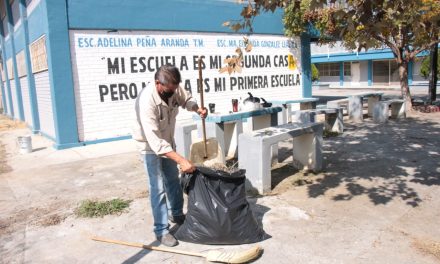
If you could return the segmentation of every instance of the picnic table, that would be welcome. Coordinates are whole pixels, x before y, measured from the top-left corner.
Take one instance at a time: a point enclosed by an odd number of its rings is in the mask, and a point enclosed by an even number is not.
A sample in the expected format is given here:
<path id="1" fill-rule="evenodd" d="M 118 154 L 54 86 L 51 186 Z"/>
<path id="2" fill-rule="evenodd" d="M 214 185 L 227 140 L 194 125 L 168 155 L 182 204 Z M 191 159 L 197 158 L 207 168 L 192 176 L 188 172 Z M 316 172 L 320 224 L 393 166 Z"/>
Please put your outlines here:
<path id="1" fill-rule="evenodd" d="M 232 112 L 224 114 L 223 113 L 219 114 L 216 113 L 210 114 L 206 117 L 206 133 L 208 138 L 212 137 L 216 138 L 222 150 L 224 157 L 234 157 L 237 155 L 238 137 L 244 131 L 253 131 L 259 129 L 278 125 L 278 113 L 282 111 L 282 107 L 269 107 L 248 111 Z M 197 121 L 197 126 L 200 136 L 201 134 L 201 118 L 197 115 L 193 115 L 193 119 Z"/>
<path id="2" fill-rule="evenodd" d="M 349 117 L 351 120 L 359 122 L 363 121 L 363 99 L 368 97 L 368 116 L 373 116 L 373 111 L 375 104 L 379 102 L 383 94 L 382 92 L 363 92 L 347 96 L 347 98 L 337 100 L 327 101 L 327 108 L 336 108 L 342 105 L 347 105 L 347 109 Z"/>

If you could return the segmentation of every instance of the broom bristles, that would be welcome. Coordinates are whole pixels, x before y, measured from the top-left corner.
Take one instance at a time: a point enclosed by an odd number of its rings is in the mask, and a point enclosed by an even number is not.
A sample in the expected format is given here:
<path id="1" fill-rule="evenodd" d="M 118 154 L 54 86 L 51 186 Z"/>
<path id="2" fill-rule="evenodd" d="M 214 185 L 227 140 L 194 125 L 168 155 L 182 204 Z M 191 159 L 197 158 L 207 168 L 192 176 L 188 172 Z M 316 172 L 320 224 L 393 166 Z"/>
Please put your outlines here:
<path id="1" fill-rule="evenodd" d="M 261 255 L 262 251 L 261 247 L 257 245 L 247 250 L 243 251 L 227 252 L 215 250 L 208 251 L 206 255 L 206 259 L 209 261 L 213 262 L 234 263 L 238 264 L 240 263 L 244 263 L 248 262 L 257 258 Z"/>

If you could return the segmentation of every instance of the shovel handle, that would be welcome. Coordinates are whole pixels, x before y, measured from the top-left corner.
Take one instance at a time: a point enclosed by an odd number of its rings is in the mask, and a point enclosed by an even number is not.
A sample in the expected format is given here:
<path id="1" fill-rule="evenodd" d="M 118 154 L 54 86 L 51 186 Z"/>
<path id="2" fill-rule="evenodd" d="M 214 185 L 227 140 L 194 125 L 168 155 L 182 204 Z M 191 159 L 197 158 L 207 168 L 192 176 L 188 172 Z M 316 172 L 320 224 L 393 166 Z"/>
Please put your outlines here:
<path id="1" fill-rule="evenodd" d="M 199 81 L 200 83 L 199 88 L 200 86 L 200 94 L 201 108 L 204 109 L 203 83 L 202 72 L 202 60 L 201 55 L 198 60 Z M 203 134 L 204 152 L 204 159 L 207 159 L 207 152 L 206 133 L 206 127 L 205 120 L 206 119 L 202 118 L 202 130 Z"/>

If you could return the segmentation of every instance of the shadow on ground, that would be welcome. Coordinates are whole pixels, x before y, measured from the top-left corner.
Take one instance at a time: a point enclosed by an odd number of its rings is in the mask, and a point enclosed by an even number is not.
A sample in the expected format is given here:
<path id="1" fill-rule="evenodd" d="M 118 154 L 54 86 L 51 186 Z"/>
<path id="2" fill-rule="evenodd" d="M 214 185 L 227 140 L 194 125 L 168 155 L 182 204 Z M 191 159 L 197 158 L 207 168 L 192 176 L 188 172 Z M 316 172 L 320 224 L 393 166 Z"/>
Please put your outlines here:
<path id="1" fill-rule="evenodd" d="M 139 250 L 137 253 L 123 261 L 122 264 L 131 264 L 139 262 L 140 260 L 152 251 L 153 250 L 144 249 Z M 151 246 L 156 247 L 160 245 L 161 244 L 157 241 L 155 241 L 146 246 L 148 247 Z"/>
<path id="2" fill-rule="evenodd" d="M 325 195 L 331 189 L 335 194 L 330 198 L 336 201 L 346 201 L 358 196 L 366 195 L 374 205 L 386 204 L 397 198 L 404 200 L 408 206 L 417 207 L 422 201 L 421 195 L 414 189 L 415 184 L 427 186 L 440 185 L 440 124 L 435 120 L 422 120 L 418 118 L 408 118 L 404 120 L 391 120 L 385 124 L 374 124 L 369 117 L 362 123 L 346 123 L 344 133 L 336 137 L 324 138 L 323 154 L 324 158 L 324 171 L 318 174 L 300 172 L 291 165 L 291 141 L 282 142 L 279 146 L 279 161 L 289 165 L 273 167 L 272 172 L 272 189 L 276 191 L 295 186 L 307 185 L 308 195 L 313 198 Z"/>
<path id="3" fill-rule="evenodd" d="M 369 122 L 358 124 L 347 124 L 347 131 L 351 131 L 338 137 L 325 139 L 324 154 L 326 168 L 322 178 L 318 179 L 312 184 L 308 186 L 308 193 L 310 197 L 317 197 L 323 195 L 330 190 L 345 186 L 345 193 L 335 195 L 332 199 L 336 201 L 349 200 L 361 195 L 367 195 L 373 204 L 386 204 L 396 198 L 404 199 L 408 205 L 415 207 L 419 205 L 422 200 L 419 195 L 411 185 L 415 183 L 428 186 L 440 185 L 440 155 L 439 151 L 440 141 L 440 133 L 439 124 L 429 121 L 424 121 L 414 118 L 409 118 L 405 120 L 391 121 L 385 124 L 376 124 Z"/>

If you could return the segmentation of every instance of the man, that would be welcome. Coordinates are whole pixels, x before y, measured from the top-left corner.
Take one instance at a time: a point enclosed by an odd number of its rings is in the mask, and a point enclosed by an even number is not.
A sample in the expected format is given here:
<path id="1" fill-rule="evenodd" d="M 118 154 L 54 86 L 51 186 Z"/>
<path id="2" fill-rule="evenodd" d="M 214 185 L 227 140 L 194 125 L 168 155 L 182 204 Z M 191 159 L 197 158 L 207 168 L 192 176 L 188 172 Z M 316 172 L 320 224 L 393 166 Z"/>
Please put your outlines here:
<path id="1" fill-rule="evenodd" d="M 154 221 L 154 232 L 159 242 L 166 246 L 175 246 L 179 243 L 169 232 L 168 217 L 173 223 L 182 224 L 184 220 L 183 209 L 183 196 L 178 177 L 178 165 L 181 172 L 192 173 L 196 168 L 191 162 L 175 152 L 174 131 L 179 106 L 198 113 L 204 119 L 207 115 L 207 110 L 199 107 L 194 98 L 180 86 L 181 78 L 180 72 L 176 67 L 169 65 L 163 65 L 155 74 L 155 82 L 150 84 L 141 91 L 136 101 L 136 109 L 138 132 L 133 132 L 133 138 L 141 142 L 141 153 L 144 159 L 144 164 L 149 180 L 150 198 Z"/>

